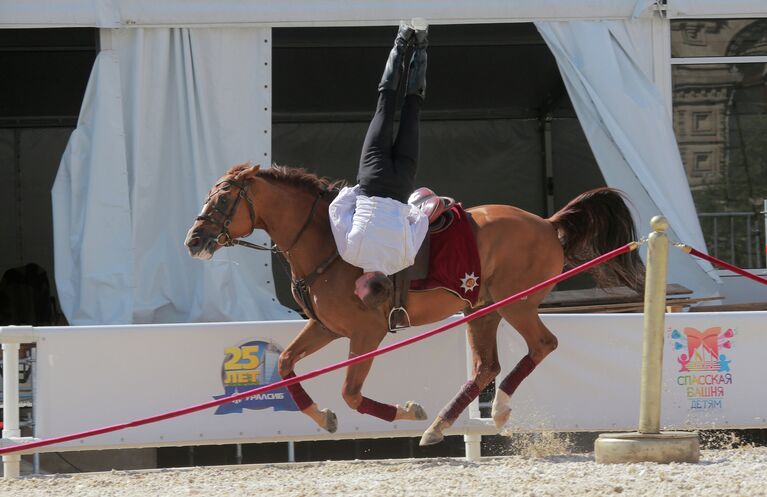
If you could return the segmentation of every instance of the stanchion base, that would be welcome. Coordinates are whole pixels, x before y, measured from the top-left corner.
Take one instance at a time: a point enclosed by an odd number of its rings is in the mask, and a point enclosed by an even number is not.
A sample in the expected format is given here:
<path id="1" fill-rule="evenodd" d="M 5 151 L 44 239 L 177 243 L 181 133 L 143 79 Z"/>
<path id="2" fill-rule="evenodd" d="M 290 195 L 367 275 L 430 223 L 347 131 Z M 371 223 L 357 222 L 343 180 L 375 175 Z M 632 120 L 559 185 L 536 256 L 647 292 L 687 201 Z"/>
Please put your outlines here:
<path id="1" fill-rule="evenodd" d="M 698 432 L 663 432 L 656 434 L 644 434 L 636 432 L 628 433 L 611 433 L 601 434 L 595 442 L 595 458 L 597 463 L 605 464 L 647 462 L 667 463 L 676 462 L 698 463 L 700 458 Z"/>

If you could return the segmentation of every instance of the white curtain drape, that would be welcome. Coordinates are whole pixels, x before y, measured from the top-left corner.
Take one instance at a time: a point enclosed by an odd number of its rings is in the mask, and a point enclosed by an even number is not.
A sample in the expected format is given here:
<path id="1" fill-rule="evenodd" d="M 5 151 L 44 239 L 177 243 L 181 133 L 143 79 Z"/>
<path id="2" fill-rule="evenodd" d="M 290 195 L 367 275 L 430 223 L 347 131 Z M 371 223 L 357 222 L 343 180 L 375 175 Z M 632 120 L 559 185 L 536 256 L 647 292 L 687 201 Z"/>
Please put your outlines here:
<path id="1" fill-rule="evenodd" d="M 63 310 L 72 325 L 233 320 L 264 320 L 297 317 L 275 301 L 269 254 L 237 247 L 219 251 L 211 262 L 192 260 L 182 242 L 212 184 L 232 165 L 250 160 L 267 164 L 270 157 L 270 108 L 271 38 L 269 29 L 208 29 L 158 28 L 111 31 L 111 48 L 99 53 L 88 85 L 77 127 L 66 149 L 53 189 L 56 281 Z M 264 232 L 257 232 L 249 240 L 260 243 L 269 242 Z"/>
<path id="2" fill-rule="evenodd" d="M 652 18 L 621 21 L 536 22 L 537 28 L 554 54 L 580 122 L 608 185 L 624 190 L 632 200 L 638 215 L 639 232 L 648 233 L 651 216 L 663 214 L 671 225 L 670 237 L 705 251 L 706 247 L 676 143 L 673 129 L 661 96 L 652 82 Z M 689 257 L 671 248 L 669 281 L 684 284 L 703 293 L 716 294 L 718 277 L 707 262 Z"/>

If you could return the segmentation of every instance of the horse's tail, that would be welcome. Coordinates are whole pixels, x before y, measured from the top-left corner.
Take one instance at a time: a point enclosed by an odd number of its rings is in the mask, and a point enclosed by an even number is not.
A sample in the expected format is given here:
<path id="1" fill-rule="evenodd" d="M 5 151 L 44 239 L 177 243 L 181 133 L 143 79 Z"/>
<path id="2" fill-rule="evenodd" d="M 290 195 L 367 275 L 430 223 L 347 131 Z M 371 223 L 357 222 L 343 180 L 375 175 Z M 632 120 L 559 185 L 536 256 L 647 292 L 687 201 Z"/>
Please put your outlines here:
<path id="1" fill-rule="evenodd" d="M 636 239 L 636 232 L 632 217 L 626 202 L 625 194 L 619 190 L 604 187 L 588 191 L 571 200 L 568 204 L 548 219 L 556 229 L 563 246 L 566 264 L 571 267 L 576 266 Z M 644 268 L 638 253 L 634 250 L 596 266 L 591 272 L 599 287 L 623 285 L 636 290 L 640 289 L 643 283 Z"/>

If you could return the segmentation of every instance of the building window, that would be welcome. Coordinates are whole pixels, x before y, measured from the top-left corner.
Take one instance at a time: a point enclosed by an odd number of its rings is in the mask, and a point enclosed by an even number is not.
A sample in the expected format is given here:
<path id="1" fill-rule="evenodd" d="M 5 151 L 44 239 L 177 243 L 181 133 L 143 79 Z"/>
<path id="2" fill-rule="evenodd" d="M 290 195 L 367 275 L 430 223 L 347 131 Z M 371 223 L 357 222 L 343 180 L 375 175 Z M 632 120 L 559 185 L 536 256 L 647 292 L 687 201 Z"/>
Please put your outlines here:
<path id="1" fill-rule="evenodd" d="M 671 22 L 673 106 L 675 132 L 686 172 L 710 252 L 735 264 L 764 268 L 764 221 L 761 213 L 767 194 L 767 57 L 767 19 L 706 20 L 675 20 Z"/>
<path id="2" fill-rule="evenodd" d="M 700 152 L 693 155 L 693 169 L 690 174 L 699 177 L 709 177 L 713 171 L 712 158 L 712 152 Z"/>
<path id="3" fill-rule="evenodd" d="M 702 57 L 746 56 L 767 55 L 767 44 L 763 35 L 767 29 L 767 19 L 732 19 L 728 20 L 714 19 L 707 20 L 676 20 L 671 22 L 672 38 L 672 45 L 671 49 L 672 57 L 679 58 Z"/>
<path id="4" fill-rule="evenodd" d="M 715 120 L 714 116 L 715 112 L 711 110 L 700 112 L 692 112 L 692 134 L 699 136 L 703 135 L 708 136 L 716 134 Z"/>

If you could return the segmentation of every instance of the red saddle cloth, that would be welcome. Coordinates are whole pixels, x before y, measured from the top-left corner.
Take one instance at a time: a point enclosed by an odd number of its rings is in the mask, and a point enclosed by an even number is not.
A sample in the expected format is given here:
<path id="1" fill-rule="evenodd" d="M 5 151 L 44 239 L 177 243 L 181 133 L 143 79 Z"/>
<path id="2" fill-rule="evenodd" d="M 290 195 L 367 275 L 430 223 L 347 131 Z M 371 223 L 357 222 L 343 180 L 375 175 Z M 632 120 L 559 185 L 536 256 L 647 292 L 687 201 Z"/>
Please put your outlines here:
<path id="1" fill-rule="evenodd" d="M 455 294 L 474 307 L 479 297 L 480 289 L 480 260 L 476 240 L 467 214 L 460 204 L 455 204 L 450 210 L 454 218 L 451 224 L 443 230 L 429 233 L 430 238 L 429 257 L 429 275 L 424 279 L 410 281 L 410 291 L 420 291 L 443 288 Z"/>

